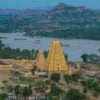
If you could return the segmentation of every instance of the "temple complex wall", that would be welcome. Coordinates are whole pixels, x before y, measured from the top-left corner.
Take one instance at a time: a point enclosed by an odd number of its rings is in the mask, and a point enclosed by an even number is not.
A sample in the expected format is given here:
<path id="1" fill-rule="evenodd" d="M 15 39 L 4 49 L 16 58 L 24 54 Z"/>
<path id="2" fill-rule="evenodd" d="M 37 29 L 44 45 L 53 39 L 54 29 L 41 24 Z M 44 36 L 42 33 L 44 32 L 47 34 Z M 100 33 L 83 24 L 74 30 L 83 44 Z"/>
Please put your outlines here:
<path id="1" fill-rule="evenodd" d="M 12 71 L 13 69 L 12 65 L 0 65 L 0 71 Z"/>
<path id="2" fill-rule="evenodd" d="M 32 67 L 34 65 L 35 61 L 36 60 L 17 60 L 16 59 L 15 64 L 26 67 Z"/>
<path id="3" fill-rule="evenodd" d="M 33 66 L 36 61 L 34 60 L 20 60 L 8 59 L 0 59 L 0 61 L 4 62 L 6 64 L 13 64 L 11 65 L 15 64 L 20 66 L 31 67 Z"/>

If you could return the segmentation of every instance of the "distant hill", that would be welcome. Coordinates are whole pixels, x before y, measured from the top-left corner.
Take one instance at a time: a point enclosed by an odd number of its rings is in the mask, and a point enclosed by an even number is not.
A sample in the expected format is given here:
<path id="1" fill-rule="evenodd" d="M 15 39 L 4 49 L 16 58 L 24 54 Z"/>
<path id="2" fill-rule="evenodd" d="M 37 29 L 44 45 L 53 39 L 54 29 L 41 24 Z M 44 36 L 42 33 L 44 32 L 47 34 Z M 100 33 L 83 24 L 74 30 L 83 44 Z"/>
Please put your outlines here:
<path id="1" fill-rule="evenodd" d="M 26 17 L 27 16 L 32 16 L 36 15 L 41 14 L 43 10 L 37 9 L 30 9 L 26 8 L 28 9 L 17 10 L 19 9 L 0 9 L 0 15 L 17 15 Z"/>
<path id="2" fill-rule="evenodd" d="M 82 24 L 85 24 L 86 27 L 95 27 L 97 24 L 98 23 L 99 25 L 100 21 L 100 12 L 96 11 L 94 11 L 85 7 L 74 7 L 67 5 L 63 3 L 58 4 L 56 7 L 55 7 L 49 11 L 48 11 L 44 13 L 40 16 L 40 20 L 39 21 L 41 20 L 42 22 L 44 21 L 45 23 L 48 22 L 56 24 L 58 23 L 59 24 L 68 24 L 73 25 L 74 23 L 74 25 L 79 27 L 81 23 Z"/>
<path id="3" fill-rule="evenodd" d="M 90 9 L 83 6 L 79 7 L 74 7 L 63 3 L 59 3 L 57 6 L 49 10 L 40 10 L 34 9 L 16 10 L 0 10 L 0 32 L 11 32 L 22 31 L 26 32 L 26 35 L 35 36 L 35 35 L 52 37 L 71 38 L 78 38 L 89 39 L 93 39 L 100 40 L 100 13 L 99 11 L 95 11 Z"/>

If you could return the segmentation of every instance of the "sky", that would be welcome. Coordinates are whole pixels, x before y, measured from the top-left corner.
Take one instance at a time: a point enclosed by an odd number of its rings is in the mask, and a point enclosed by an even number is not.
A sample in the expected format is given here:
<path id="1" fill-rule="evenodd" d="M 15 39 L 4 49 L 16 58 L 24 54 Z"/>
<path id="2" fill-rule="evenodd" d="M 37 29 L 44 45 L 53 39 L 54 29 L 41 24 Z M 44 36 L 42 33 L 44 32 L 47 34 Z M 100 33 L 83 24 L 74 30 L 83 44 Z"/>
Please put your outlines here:
<path id="1" fill-rule="evenodd" d="M 58 4 L 59 3 L 63 2 L 64 3 L 69 4 L 67 5 L 78 6 L 86 6 L 88 8 L 96 9 L 100 9 L 100 0 L 0 0 L 0 8 L 5 9 L 17 9 L 32 8 L 43 8 L 52 7 Z"/>

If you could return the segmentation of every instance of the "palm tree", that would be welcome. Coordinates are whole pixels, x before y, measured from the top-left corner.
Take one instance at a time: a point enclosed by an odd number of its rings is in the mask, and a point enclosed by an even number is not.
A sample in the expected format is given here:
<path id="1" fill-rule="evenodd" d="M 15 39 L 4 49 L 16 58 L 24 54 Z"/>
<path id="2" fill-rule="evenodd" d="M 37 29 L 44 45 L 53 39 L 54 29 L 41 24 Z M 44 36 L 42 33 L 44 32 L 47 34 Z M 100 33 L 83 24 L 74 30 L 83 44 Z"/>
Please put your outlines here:
<path id="1" fill-rule="evenodd" d="M 0 96 L 0 100 L 5 100 L 8 95 L 6 94 L 8 93 L 1 93 Z"/>
<path id="2" fill-rule="evenodd" d="M 24 100 L 27 100 L 28 92 L 28 88 L 25 86 L 22 91 L 22 95 L 24 96 Z"/>
<path id="3" fill-rule="evenodd" d="M 16 95 L 17 100 L 19 100 L 19 94 L 21 93 L 21 89 L 20 85 L 16 85 L 14 90 Z"/>
<path id="4" fill-rule="evenodd" d="M 32 94 L 32 86 L 28 86 L 28 95 L 27 93 L 28 97 Z"/>

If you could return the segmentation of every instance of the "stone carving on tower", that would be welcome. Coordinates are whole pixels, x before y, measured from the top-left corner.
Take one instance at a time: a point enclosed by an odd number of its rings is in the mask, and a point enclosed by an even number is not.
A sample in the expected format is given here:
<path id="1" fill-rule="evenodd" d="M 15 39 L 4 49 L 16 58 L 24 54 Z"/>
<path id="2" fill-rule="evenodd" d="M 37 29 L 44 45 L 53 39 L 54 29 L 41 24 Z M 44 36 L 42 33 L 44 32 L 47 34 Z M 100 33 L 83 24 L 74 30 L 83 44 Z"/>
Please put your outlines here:
<path id="1" fill-rule="evenodd" d="M 45 71 L 45 64 L 46 64 L 44 55 L 42 50 L 41 49 L 38 51 L 37 58 L 37 63 L 36 64 L 38 69 L 43 71 L 44 69 Z"/>
<path id="2" fill-rule="evenodd" d="M 68 72 L 68 64 L 66 62 L 63 52 L 60 42 L 58 40 L 54 40 L 52 43 L 51 47 L 50 48 L 47 60 L 46 70 L 49 72 Z"/>

